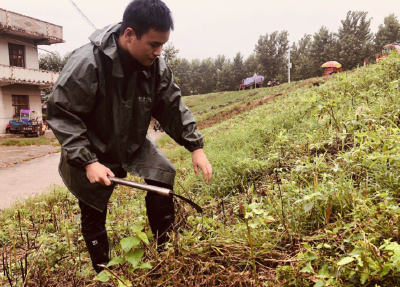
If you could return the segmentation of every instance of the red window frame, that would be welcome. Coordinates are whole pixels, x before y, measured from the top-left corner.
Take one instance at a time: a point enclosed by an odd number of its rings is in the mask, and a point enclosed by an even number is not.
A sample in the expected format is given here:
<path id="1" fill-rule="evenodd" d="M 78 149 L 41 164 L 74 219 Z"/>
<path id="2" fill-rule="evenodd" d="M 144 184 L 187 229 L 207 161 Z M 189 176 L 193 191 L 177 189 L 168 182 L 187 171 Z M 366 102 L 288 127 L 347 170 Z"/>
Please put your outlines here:
<path id="1" fill-rule="evenodd" d="M 12 105 L 14 108 L 14 118 L 19 118 L 21 109 L 29 109 L 29 96 L 27 95 L 12 95 Z"/>
<path id="2" fill-rule="evenodd" d="M 10 66 L 14 66 L 21 67 L 25 68 L 25 46 L 23 45 L 21 45 L 9 43 L 8 45 L 9 49 L 9 56 Z"/>

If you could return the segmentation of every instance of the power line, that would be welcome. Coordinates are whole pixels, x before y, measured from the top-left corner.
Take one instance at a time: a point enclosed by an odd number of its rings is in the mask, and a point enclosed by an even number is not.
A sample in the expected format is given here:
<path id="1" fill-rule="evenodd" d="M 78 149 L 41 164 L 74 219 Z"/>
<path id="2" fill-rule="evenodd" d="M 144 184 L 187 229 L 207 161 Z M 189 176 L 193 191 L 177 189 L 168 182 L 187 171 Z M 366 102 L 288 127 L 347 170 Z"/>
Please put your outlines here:
<path id="1" fill-rule="evenodd" d="M 74 0 L 69 0 L 71 3 L 81 15 L 87 22 L 88 23 L 96 30 L 97 29 L 94 25 L 88 18 L 78 7 L 73 1 Z"/>

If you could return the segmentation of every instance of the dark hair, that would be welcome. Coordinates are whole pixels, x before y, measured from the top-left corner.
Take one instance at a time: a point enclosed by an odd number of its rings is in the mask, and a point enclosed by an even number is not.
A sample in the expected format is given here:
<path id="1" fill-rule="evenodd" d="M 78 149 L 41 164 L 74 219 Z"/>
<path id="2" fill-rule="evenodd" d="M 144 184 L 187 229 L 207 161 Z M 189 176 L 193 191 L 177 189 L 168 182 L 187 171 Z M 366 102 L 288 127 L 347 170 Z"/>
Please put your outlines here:
<path id="1" fill-rule="evenodd" d="M 120 30 L 121 36 L 127 28 L 132 28 L 135 33 L 137 38 L 139 39 L 152 28 L 158 31 L 167 32 L 165 31 L 174 30 L 174 25 L 171 12 L 164 2 L 160 0 L 134 0 L 127 6 L 124 12 L 123 17 L 123 21 Z"/>

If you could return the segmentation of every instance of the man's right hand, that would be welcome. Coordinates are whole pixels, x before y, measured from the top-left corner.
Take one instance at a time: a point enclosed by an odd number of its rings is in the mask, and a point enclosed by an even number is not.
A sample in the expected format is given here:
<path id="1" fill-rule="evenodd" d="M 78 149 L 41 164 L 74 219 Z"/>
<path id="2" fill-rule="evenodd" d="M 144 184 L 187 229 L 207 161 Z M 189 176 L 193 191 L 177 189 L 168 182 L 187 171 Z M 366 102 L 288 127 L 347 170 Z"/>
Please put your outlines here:
<path id="1" fill-rule="evenodd" d="M 87 177 L 91 183 L 99 183 L 104 186 L 109 186 L 112 184 L 110 180 L 109 181 L 108 176 L 114 177 L 115 176 L 113 172 L 110 169 L 103 165 L 98 162 L 96 162 L 85 166 Z"/>

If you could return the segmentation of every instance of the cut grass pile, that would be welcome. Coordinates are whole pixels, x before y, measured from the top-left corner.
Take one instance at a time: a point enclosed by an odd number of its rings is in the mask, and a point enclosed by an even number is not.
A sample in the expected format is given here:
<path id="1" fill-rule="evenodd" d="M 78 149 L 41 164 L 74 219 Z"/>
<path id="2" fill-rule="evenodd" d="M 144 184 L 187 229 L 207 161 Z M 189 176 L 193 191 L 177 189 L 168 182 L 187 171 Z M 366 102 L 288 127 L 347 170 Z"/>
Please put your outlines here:
<path id="1" fill-rule="evenodd" d="M 400 146 L 400 103 L 399 99 L 400 56 L 393 56 L 380 64 L 361 68 L 354 72 L 338 74 L 322 85 L 309 87 L 303 83 L 279 86 L 282 95 L 224 121 L 216 121 L 214 125 L 202 130 L 206 140 L 205 151 L 213 165 L 214 175 L 212 183 L 206 183 L 193 175 L 189 153 L 183 147 L 176 147 L 163 137 L 157 142 L 178 169 L 175 191 L 189 197 L 204 207 L 204 216 L 199 215 L 187 205 L 179 204 L 176 231 L 164 252 L 157 254 L 146 221 L 143 193 L 119 186 L 110 201 L 107 227 L 110 238 L 114 270 L 104 272 L 96 279 L 107 282 L 108 286 L 193 286 L 398 286 L 400 281 L 400 231 L 399 210 Z M 51 195 L 39 197 L 2 213 L 0 220 L 0 241 L 3 253 L 4 282 L 11 281 L 16 287 L 27 281 L 32 286 L 81 286 L 92 283 L 90 262 L 79 229 L 79 209 L 73 196 L 64 190 L 55 190 Z M 206 96 L 195 96 L 188 103 L 196 113 L 209 112 L 209 104 L 199 107 L 193 103 Z M 223 109 L 228 107 L 231 100 L 215 98 L 213 105 Z M 248 95 L 249 91 L 232 93 L 238 98 Z M 247 97 L 266 97 L 261 89 L 258 94 Z"/>

